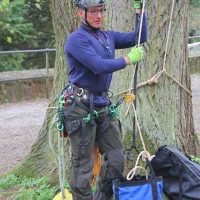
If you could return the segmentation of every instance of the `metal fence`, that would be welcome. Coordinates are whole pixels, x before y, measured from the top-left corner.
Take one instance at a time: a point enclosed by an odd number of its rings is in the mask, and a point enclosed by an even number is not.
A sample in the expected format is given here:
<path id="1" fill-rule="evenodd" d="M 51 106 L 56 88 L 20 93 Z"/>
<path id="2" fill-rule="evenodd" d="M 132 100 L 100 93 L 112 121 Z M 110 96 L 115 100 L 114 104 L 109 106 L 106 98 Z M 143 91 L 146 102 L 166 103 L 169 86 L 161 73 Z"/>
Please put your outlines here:
<path id="1" fill-rule="evenodd" d="M 200 36 L 189 36 L 188 39 L 199 39 L 200 37 Z"/>
<path id="2" fill-rule="evenodd" d="M 51 76 L 49 74 L 49 52 L 55 52 L 56 50 L 57 49 L 53 49 L 45 48 L 47 49 L 31 50 L 24 50 L 8 51 L 0 51 L 0 55 L 3 54 L 12 54 L 25 53 L 29 53 L 44 52 L 46 56 L 45 69 L 46 67 L 46 76 L 38 77 L 31 77 L 19 78 L 15 78 L 3 80 L 0 80 L 0 82 L 5 82 L 21 80 L 29 79 L 42 78 L 46 78 L 47 98 L 49 97 L 49 90 L 48 92 L 49 84 L 49 79 Z"/>

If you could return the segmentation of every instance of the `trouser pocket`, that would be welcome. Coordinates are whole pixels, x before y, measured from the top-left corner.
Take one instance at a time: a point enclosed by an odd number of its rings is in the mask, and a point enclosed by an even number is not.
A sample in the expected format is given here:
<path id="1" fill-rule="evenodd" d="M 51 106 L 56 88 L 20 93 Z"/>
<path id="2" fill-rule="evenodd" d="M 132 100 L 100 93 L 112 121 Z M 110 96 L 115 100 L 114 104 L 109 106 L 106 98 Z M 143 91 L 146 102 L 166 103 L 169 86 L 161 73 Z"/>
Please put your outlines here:
<path id="1" fill-rule="evenodd" d="M 65 121 L 65 127 L 69 135 L 71 135 L 79 130 L 81 126 L 81 121 L 80 119 L 66 118 Z"/>
<path id="2" fill-rule="evenodd" d="M 71 144 L 72 160 L 71 176 L 70 180 L 70 184 L 76 191 L 76 188 L 85 188 L 89 186 L 89 180 L 92 174 L 92 171 L 94 163 L 94 158 L 93 154 L 94 146 L 94 142 L 93 142 L 91 137 L 85 137 L 84 144 L 83 143 L 82 139 L 79 134 L 73 133 L 73 134 L 69 136 L 70 144 Z M 81 153 L 81 151 L 84 146 L 84 157 Z"/>

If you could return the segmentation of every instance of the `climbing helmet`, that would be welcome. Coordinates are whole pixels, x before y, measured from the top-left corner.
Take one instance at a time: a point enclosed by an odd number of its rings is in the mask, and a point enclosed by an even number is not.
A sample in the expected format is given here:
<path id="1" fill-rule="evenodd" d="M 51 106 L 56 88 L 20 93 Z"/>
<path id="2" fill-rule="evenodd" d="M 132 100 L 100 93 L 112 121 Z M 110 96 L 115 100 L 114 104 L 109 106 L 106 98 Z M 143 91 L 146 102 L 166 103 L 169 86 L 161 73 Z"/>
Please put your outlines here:
<path id="1" fill-rule="evenodd" d="M 74 4 L 75 3 L 77 7 L 81 8 L 85 8 L 97 6 L 106 5 L 105 0 L 74 0 Z"/>

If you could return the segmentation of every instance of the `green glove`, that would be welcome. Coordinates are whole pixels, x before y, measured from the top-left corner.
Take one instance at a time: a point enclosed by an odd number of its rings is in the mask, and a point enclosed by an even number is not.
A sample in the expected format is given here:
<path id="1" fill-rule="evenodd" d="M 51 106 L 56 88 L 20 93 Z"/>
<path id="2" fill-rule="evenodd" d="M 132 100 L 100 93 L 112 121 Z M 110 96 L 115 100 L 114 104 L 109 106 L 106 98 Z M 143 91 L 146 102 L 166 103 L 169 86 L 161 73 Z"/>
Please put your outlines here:
<path id="1" fill-rule="evenodd" d="M 136 46 L 135 47 L 134 46 L 128 55 L 127 55 L 130 60 L 131 64 L 134 64 L 142 60 L 143 56 L 143 47 L 139 46 L 140 47 Z"/>
<path id="2" fill-rule="evenodd" d="M 141 1 L 134 0 L 134 8 L 136 9 L 140 9 L 141 7 Z"/>

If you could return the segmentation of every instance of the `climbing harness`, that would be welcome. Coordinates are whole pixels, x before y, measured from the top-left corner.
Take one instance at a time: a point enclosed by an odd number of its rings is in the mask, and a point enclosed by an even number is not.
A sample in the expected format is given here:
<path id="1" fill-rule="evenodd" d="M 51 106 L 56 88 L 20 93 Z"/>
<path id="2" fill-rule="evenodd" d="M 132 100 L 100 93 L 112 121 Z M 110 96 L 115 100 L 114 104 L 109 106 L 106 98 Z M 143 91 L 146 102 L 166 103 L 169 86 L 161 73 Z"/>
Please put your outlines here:
<path id="1" fill-rule="evenodd" d="M 110 117 L 106 119 L 109 120 L 110 118 L 119 116 L 119 110 L 118 106 L 123 102 L 124 98 L 120 99 L 116 104 L 110 104 L 107 109 L 101 110 L 103 111 L 98 111 L 94 109 L 93 100 L 93 96 L 95 96 L 108 97 L 109 99 L 113 96 L 113 92 L 112 91 L 104 92 L 96 92 L 82 87 L 78 87 L 72 84 L 70 84 L 64 88 L 59 99 L 59 104 L 63 104 L 60 106 L 68 106 L 65 112 L 65 118 L 68 118 L 67 117 L 76 105 L 80 107 L 86 111 L 88 113 L 86 117 L 82 119 L 76 119 L 70 122 L 66 122 L 66 127 L 68 134 L 70 134 L 76 130 L 81 125 L 82 144 L 81 149 L 81 155 L 84 156 L 85 154 L 85 129 L 86 123 L 90 122 L 92 126 L 93 124 L 94 126 L 95 121 L 98 117 L 100 113 L 104 112 L 108 112 Z M 63 117 L 60 117 L 60 122 L 59 127 L 64 127 L 64 122 Z M 63 114 L 62 110 L 60 112 Z"/>

